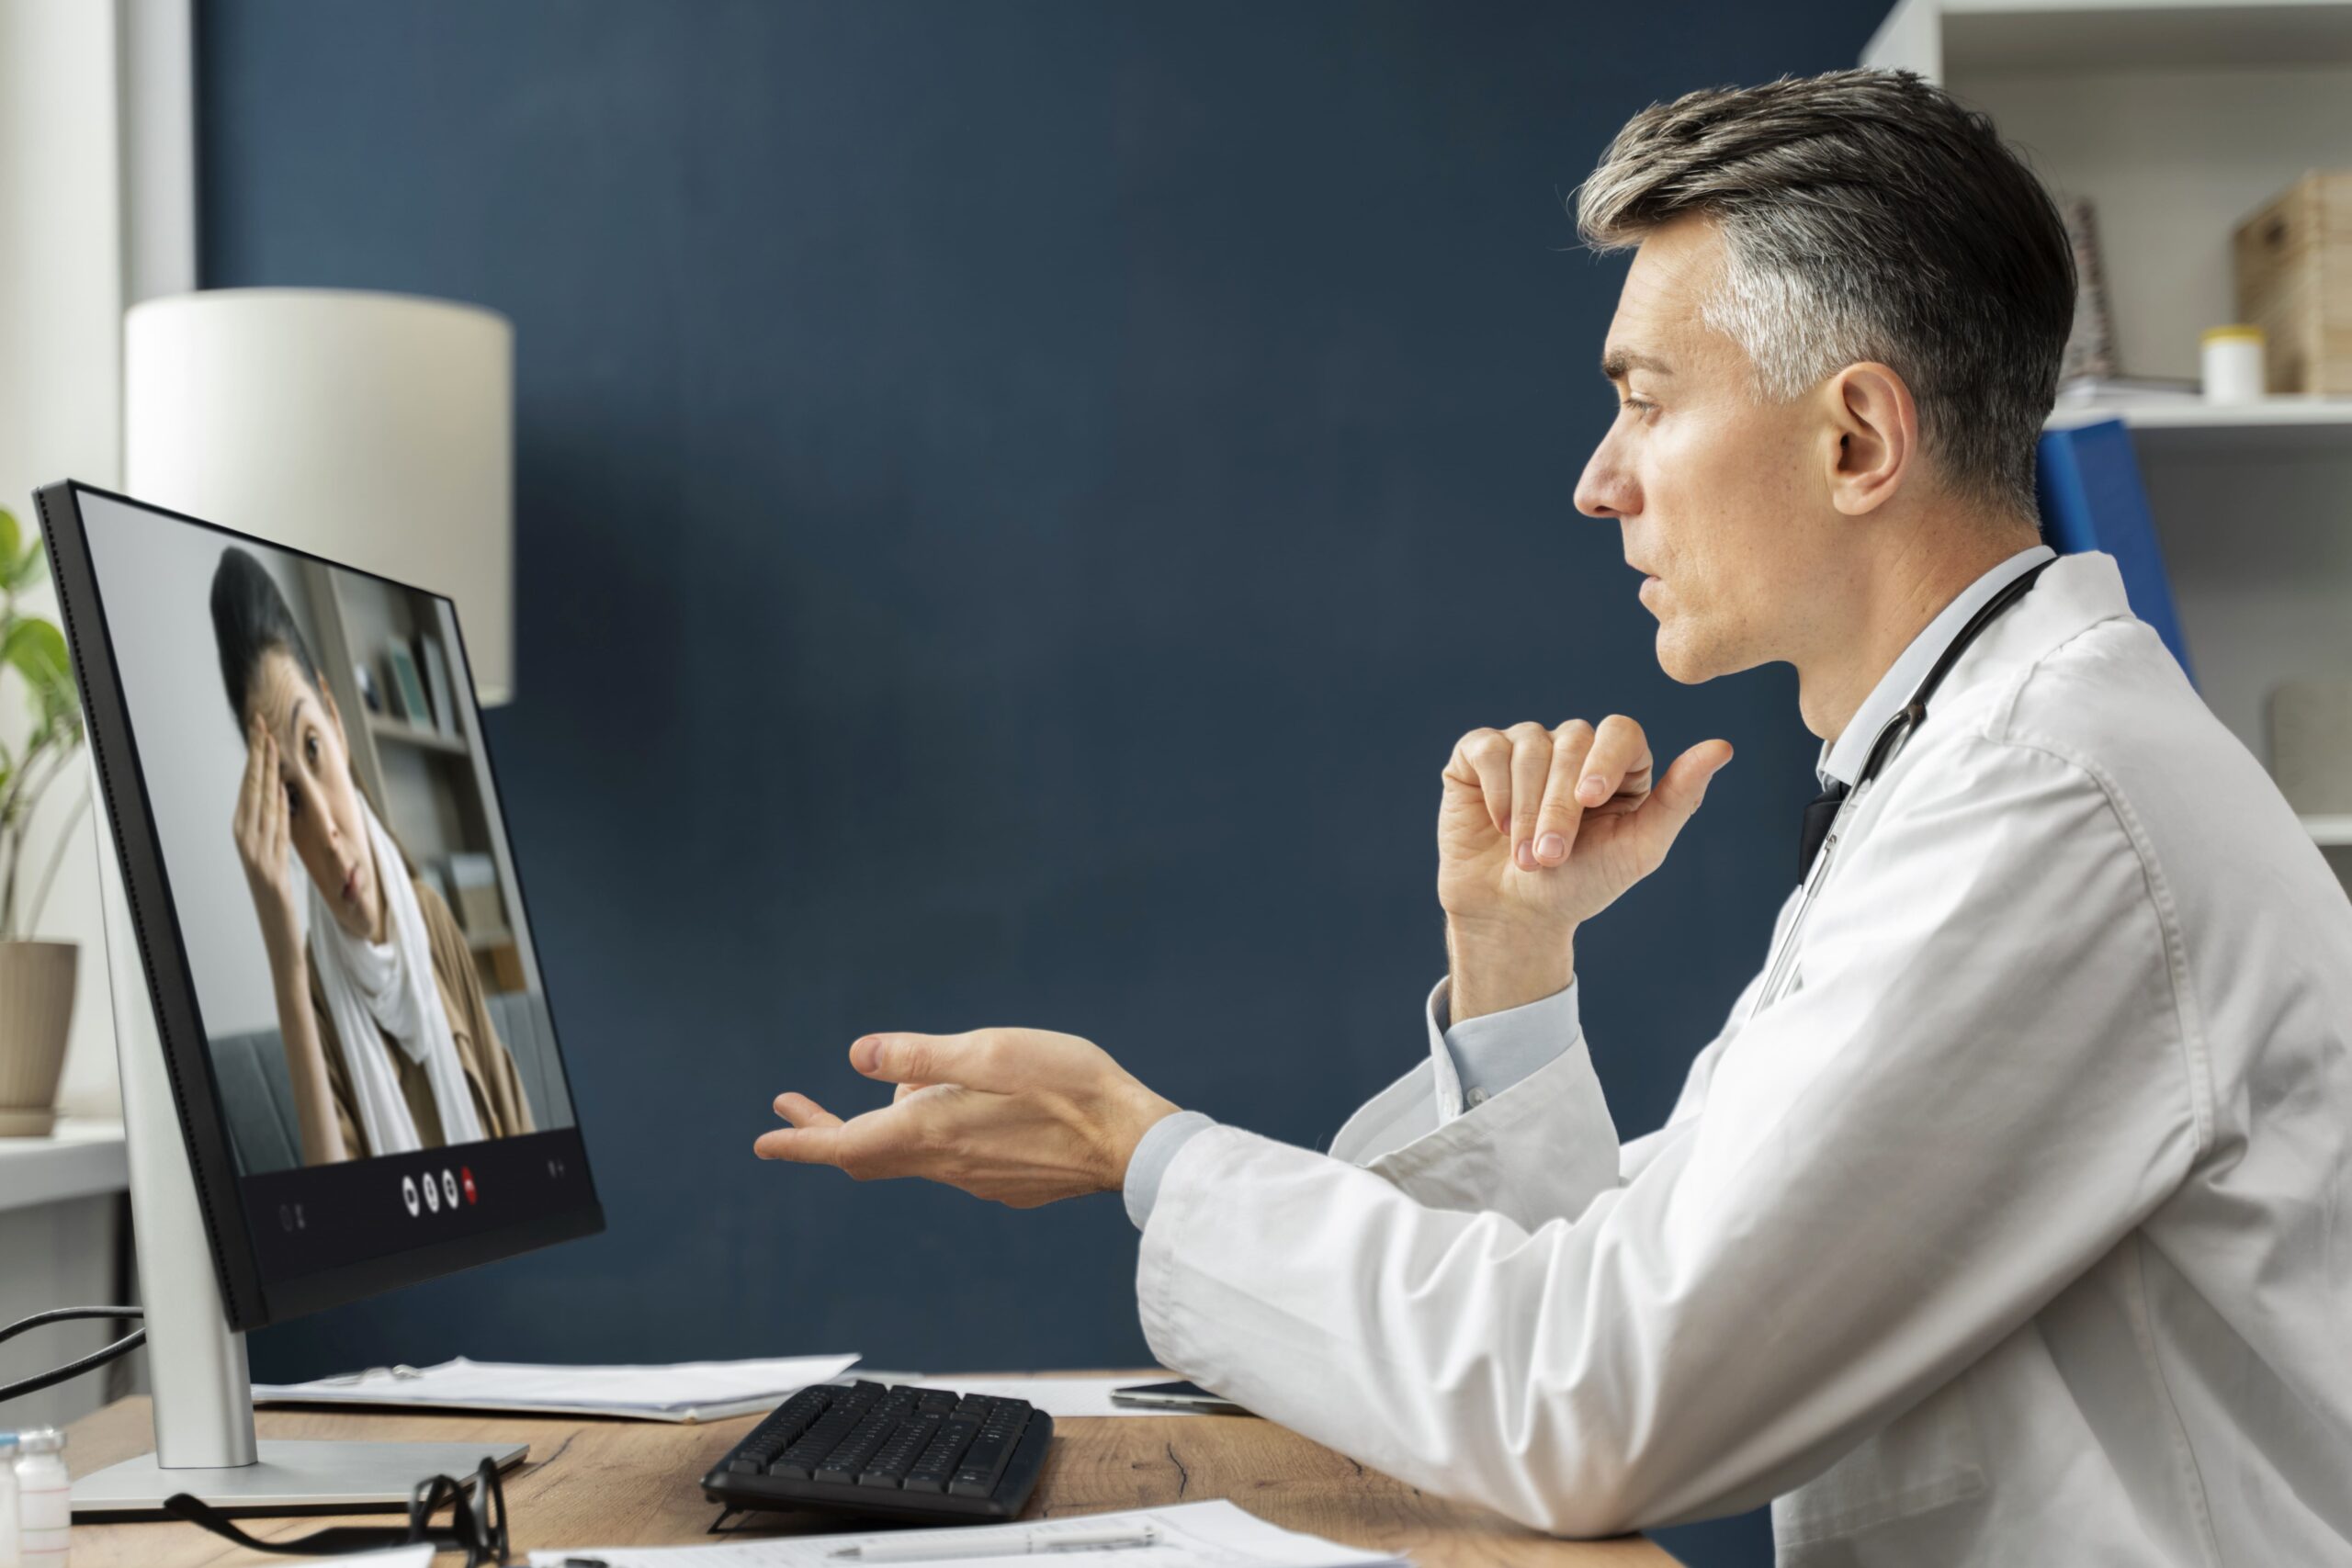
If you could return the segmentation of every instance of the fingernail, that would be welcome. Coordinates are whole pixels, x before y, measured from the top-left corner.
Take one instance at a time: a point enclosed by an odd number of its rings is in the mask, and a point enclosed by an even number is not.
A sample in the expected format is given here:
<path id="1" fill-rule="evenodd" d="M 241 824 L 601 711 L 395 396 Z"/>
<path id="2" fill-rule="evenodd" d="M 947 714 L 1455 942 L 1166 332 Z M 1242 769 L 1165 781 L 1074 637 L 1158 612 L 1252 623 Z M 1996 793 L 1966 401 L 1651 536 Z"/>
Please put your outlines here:
<path id="1" fill-rule="evenodd" d="M 878 1056 L 879 1042 L 876 1037 L 867 1036 L 860 1039 L 854 1043 L 850 1054 L 853 1066 L 862 1072 L 870 1072 L 875 1066 Z"/>
<path id="2" fill-rule="evenodd" d="M 1514 860 L 1519 868 L 1531 870 L 1534 868 L 1534 861 L 1531 845 L 1526 840 L 1517 840 L 1514 849 Z"/>
<path id="3" fill-rule="evenodd" d="M 1564 835 L 1555 832 L 1544 835 L 1538 842 L 1537 851 L 1539 858 L 1547 862 L 1556 861 L 1566 854 L 1566 843 Z"/>
<path id="4" fill-rule="evenodd" d="M 1601 775 L 1590 774 L 1584 777 L 1578 785 L 1577 795 L 1580 801 L 1587 806 L 1601 804 L 1607 797 L 1607 784 Z"/>

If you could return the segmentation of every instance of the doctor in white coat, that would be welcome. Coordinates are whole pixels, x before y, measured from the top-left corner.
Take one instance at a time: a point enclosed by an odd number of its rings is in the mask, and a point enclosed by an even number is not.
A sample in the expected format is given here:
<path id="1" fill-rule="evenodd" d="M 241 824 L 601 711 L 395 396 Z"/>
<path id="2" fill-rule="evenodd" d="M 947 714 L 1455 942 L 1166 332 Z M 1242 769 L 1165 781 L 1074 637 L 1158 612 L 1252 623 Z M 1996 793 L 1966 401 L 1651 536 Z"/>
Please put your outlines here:
<path id="1" fill-rule="evenodd" d="M 1636 246 L 1602 362 L 1623 406 L 1577 488 L 1582 511 L 1617 523 L 1668 673 L 1690 682 L 1778 659 L 1795 664 L 1824 787 L 1762 968 L 1697 1057 L 1665 1127 L 1621 1141 L 1579 1026 L 1574 931 L 1661 862 L 1730 748 L 1705 741 L 1659 773 L 1631 719 L 1473 730 L 1444 768 L 1438 847 L 1451 964 L 1430 1000 L 1429 1051 L 1317 1155 L 1179 1111 L 1081 1039 L 1025 1030 L 861 1037 L 855 1067 L 900 1087 L 891 1105 L 845 1122 L 788 1092 L 760 1153 L 871 1176 L 922 1175 L 1017 1205 L 1118 1187 L 1143 1230 L 1136 1291 L 1150 1347 L 1166 1365 L 1394 1476 L 1565 1535 L 1607 1534 L 1771 1503 L 1787 1563 L 2307 1564 L 2352 1558 L 2352 905 L 2260 766 L 2210 715 L 2100 555 L 2051 560 L 2036 533 L 2032 466 L 2075 299 L 2065 238 L 2042 188 L 1984 122 L 1916 78 L 1856 72 L 1690 96 L 1629 122 L 1579 195 L 1579 221 L 1599 246 Z"/>

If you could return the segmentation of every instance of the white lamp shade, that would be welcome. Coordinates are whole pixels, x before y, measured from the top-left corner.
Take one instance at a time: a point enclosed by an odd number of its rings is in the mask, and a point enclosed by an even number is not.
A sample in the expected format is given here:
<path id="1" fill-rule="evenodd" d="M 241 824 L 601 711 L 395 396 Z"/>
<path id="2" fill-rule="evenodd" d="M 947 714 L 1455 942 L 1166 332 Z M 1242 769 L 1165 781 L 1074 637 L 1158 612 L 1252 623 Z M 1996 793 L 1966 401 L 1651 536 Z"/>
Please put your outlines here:
<path id="1" fill-rule="evenodd" d="M 502 703 L 513 695 L 512 582 L 513 326 L 487 309 L 413 297 L 343 290 L 231 289 L 162 298 L 134 306 L 125 320 L 125 487 L 131 496 L 447 594 L 456 602 L 480 701 Z"/>

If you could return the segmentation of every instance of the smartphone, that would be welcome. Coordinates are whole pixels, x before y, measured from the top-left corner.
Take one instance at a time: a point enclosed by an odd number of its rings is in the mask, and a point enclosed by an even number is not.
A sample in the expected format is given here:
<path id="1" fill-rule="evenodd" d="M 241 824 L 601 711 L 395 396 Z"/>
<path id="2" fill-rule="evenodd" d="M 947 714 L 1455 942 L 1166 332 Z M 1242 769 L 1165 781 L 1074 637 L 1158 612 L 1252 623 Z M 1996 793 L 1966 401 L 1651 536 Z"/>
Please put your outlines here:
<path id="1" fill-rule="evenodd" d="M 1113 1390 L 1109 1397 L 1115 1404 L 1207 1414 L 1250 1415 L 1246 1409 L 1188 1381 L 1125 1386 Z"/>

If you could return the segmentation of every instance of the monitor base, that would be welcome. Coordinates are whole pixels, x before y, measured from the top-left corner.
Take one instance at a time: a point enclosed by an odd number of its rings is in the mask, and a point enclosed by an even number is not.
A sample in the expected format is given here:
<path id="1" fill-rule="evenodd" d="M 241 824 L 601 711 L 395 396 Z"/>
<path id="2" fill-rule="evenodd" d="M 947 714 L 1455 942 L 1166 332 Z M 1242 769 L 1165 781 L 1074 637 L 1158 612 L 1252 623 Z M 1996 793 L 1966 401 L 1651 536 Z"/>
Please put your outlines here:
<path id="1" fill-rule="evenodd" d="M 152 1452 L 76 1479 L 72 1487 L 72 1513 L 77 1523 L 141 1515 L 161 1518 L 163 1499 L 185 1492 L 230 1515 L 404 1510 L 417 1483 L 441 1473 L 463 1480 L 489 1458 L 506 1470 L 527 1456 L 527 1443 L 440 1443 L 301 1439 L 263 1440 L 254 1465 L 214 1469 L 164 1469 Z"/>

